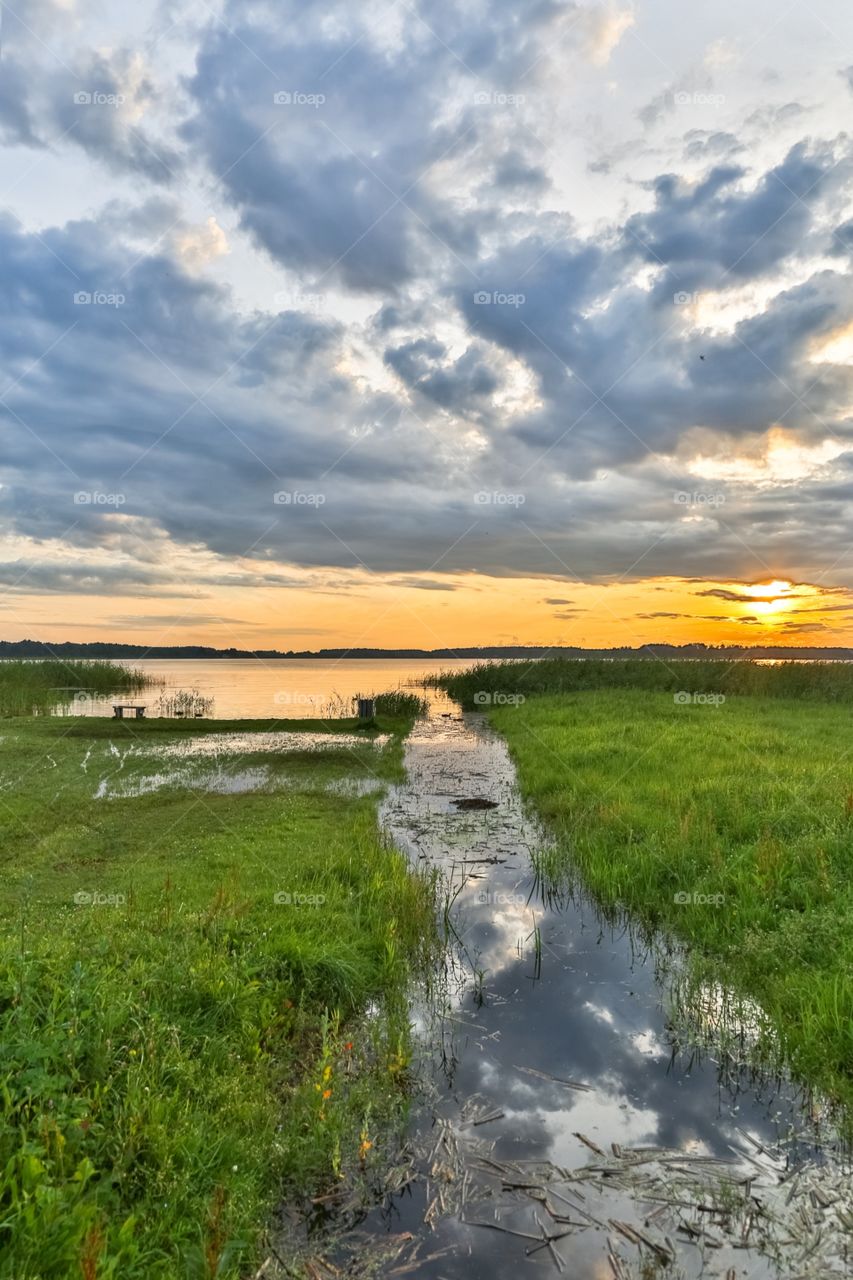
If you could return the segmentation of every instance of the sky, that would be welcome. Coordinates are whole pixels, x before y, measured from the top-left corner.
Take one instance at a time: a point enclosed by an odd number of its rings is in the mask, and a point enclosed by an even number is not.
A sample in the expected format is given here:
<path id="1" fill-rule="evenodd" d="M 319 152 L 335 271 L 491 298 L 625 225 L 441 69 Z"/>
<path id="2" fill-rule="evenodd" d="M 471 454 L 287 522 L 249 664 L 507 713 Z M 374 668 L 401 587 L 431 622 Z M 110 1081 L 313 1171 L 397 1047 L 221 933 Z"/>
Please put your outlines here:
<path id="1" fill-rule="evenodd" d="M 3 5 L 0 35 L 0 637 L 279 648 L 680 643 L 853 645 L 853 198 L 853 8 L 842 0 L 720 0 L 702 8 L 674 0 L 429 0 L 227 0 L 107 2 L 18 0 Z"/>

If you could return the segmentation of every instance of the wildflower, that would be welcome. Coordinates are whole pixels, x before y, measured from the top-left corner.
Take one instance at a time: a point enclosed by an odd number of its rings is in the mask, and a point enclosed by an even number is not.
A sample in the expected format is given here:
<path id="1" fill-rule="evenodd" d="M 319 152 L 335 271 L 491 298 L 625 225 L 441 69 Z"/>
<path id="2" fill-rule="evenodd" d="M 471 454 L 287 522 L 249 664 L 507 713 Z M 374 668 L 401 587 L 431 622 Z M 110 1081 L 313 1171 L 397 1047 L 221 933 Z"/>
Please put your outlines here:
<path id="1" fill-rule="evenodd" d="M 332 1089 L 328 1088 L 324 1090 L 322 1096 L 324 1100 L 328 1100 L 332 1094 Z"/>

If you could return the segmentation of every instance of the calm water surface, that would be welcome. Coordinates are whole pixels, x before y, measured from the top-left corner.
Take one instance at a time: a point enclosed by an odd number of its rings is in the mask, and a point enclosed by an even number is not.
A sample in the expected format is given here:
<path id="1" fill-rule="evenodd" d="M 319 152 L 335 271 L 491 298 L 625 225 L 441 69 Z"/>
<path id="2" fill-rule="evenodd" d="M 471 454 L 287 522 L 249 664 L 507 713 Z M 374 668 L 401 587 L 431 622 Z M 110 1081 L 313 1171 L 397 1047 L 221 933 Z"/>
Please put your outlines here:
<path id="1" fill-rule="evenodd" d="M 473 660 L 383 659 L 287 659 L 271 660 L 249 659 L 166 659 L 130 660 L 126 664 L 145 673 L 158 683 L 130 696 L 89 698 L 83 689 L 61 708 L 67 714 L 112 715 L 113 701 L 145 703 L 148 716 L 158 715 L 158 699 L 163 695 L 193 689 L 214 700 L 212 718 L 321 718 L 341 715 L 344 703 L 347 715 L 353 698 L 402 688 L 418 690 L 423 678 L 440 670 L 463 670 L 475 664 Z"/>

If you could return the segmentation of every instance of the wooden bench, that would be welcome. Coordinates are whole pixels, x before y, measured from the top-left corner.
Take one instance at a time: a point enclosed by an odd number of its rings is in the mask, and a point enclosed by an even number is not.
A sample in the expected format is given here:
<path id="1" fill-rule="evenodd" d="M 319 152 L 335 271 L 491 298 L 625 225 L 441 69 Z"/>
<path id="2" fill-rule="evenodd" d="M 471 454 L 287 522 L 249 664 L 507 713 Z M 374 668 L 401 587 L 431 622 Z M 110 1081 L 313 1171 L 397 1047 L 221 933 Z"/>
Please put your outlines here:
<path id="1" fill-rule="evenodd" d="M 146 706 L 141 704 L 113 704 L 113 718 L 124 719 L 124 712 L 133 712 L 136 719 L 144 718 Z"/>

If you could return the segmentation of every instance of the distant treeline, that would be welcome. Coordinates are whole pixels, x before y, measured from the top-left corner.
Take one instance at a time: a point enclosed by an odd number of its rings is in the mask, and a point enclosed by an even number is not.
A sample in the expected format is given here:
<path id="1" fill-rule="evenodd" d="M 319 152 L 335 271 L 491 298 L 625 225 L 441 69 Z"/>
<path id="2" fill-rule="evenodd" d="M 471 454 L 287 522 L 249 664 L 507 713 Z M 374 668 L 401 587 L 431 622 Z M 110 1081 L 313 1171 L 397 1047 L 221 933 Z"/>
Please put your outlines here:
<path id="1" fill-rule="evenodd" d="M 45 658 L 134 659 L 237 659 L 241 658 L 284 659 L 398 658 L 427 659 L 597 658 L 601 659 L 664 658 L 789 659 L 800 658 L 853 661 L 853 648 L 838 647 L 744 646 L 694 644 L 676 645 L 661 643 L 634 647 L 594 648 L 550 646 L 488 646 L 428 649 L 408 648 L 331 648 L 318 650 L 222 649 L 205 646 L 151 646 L 115 642 L 55 643 L 27 639 L 16 642 L 0 641 L 0 659 Z"/>

